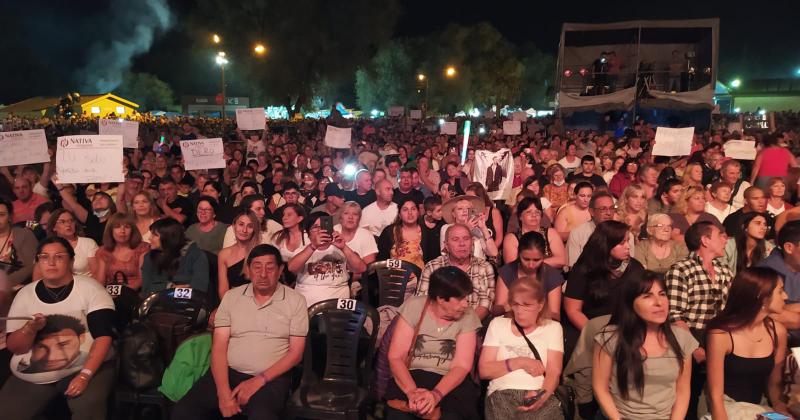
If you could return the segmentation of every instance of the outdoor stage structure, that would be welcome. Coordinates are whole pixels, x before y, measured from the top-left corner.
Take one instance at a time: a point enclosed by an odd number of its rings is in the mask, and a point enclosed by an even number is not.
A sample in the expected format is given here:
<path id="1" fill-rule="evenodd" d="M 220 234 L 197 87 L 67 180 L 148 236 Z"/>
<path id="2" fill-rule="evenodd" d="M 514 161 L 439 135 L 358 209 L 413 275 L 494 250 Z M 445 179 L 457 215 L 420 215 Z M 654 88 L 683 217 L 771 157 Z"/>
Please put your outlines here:
<path id="1" fill-rule="evenodd" d="M 564 23 L 561 34 L 557 67 L 557 111 L 568 127 L 597 127 L 603 125 L 604 117 L 608 115 L 612 123 L 623 118 L 627 127 L 640 116 L 653 125 L 708 127 L 715 104 L 714 95 L 718 71 L 719 18 L 686 20 L 643 20 L 598 24 Z M 615 127 L 604 127 L 613 131 Z"/>

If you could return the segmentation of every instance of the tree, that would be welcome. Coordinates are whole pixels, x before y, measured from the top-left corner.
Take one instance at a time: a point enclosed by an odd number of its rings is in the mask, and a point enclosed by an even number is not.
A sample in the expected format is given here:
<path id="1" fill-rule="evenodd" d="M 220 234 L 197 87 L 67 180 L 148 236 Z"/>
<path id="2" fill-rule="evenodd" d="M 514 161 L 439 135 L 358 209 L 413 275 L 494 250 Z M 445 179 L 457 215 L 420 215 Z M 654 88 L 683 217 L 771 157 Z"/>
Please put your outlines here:
<path id="1" fill-rule="evenodd" d="M 526 43 L 521 49 L 521 55 L 524 68 L 524 72 L 521 84 L 521 93 L 520 102 L 522 106 L 527 107 L 542 108 L 549 107 L 549 103 L 553 98 L 553 87 L 555 82 L 556 62 L 555 58 L 551 55 L 544 53 L 531 43 Z"/>
<path id="2" fill-rule="evenodd" d="M 355 85 L 357 104 L 362 110 L 379 109 L 386 109 L 393 105 L 411 105 L 418 102 L 414 88 L 415 72 L 405 46 L 399 41 L 391 41 L 382 47 L 365 68 L 359 68 L 356 73 L 356 81 Z"/>
<path id="3" fill-rule="evenodd" d="M 324 80 L 335 85 L 351 81 L 355 70 L 366 62 L 391 35 L 399 13 L 398 1 L 353 0 L 342 2 L 332 2 L 313 0 L 246 0 L 234 2 L 223 0 L 198 0 L 190 21 L 194 32 L 195 48 L 213 53 L 214 46 L 209 45 L 210 32 L 221 34 L 224 49 L 232 61 L 228 70 L 241 89 L 245 86 L 258 86 L 262 101 L 277 102 L 298 110 L 311 102 L 314 89 Z M 257 41 L 267 46 L 267 54 L 255 58 L 252 48 Z"/>
<path id="4" fill-rule="evenodd" d="M 119 87 L 115 89 L 115 93 L 140 105 L 139 111 L 164 110 L 175 108 L 174 95 L 172 89 L 166 83 L 155 76 L 145 73 L 128 73 L 124 74 L 122 82 Z"/>

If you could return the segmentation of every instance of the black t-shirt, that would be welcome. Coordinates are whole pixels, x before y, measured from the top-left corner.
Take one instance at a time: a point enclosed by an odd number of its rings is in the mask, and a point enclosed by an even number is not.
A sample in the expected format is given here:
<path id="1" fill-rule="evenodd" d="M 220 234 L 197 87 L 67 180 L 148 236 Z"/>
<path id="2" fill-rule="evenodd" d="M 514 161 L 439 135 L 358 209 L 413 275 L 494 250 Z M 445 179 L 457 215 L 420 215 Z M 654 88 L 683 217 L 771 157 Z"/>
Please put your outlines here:
<path id="1" fill-rule="evenodd" d="M 376 201 L 376 194 L 374 190 L 369 190 L 365 195 L 360 195 L 354 190 L 352 191 L 345 191 L 345 197 L 346 201 L 353 201 L 359 204 L 363 208 Z"/>
<path id="2" fill-rule="evenodd" d="M 106 222 L 100 222 L 99 218 L 90 211 L 87 217 L 86 221 L 84 225 L 84 229 L 86 236 L 94 240 L 98 245 L 102 245 L 103 235 L 106 226 Z"/>
<path id="3" fill-rule="evenodd" d="M 193 223 L 194 217 L 192 205 L 190 200 L 184 197 L 178 196 L 175 200 L 167 204 L 172 209 L 180 209 L 180 214 L 187 216 L 183 224 L 186 227 L 190 226 Z"/>
<path id="4" fill-rule="evenodd" d="M 570 271 L 564 296 L 583 301 L 582 311 L 588 319 L 610 314 L 615 304 L 614 299 L 618 294 L 618 287 L 625 282 L 639 277 L 643 275 L 645 270 L 641 264 L 633 258 L 629 258 L 627 267 L 622 275 L 618 278 L 609 277 L 606 284 L 605 297 L 600 299 L 593 297 L 593 293 L 590 293 L 590 289 L 597 287 L 598 283 L 595 277 L 589 273 L 585 265 L 577 264 Z"/>
<path id="5" fill-rule="evenodd" d="M 424 200 L 424 196 L 420 190 L 413 189 L 408 193 L 402 193 L 398 188 L 394 190 L 393 201 L 395 203 L 399 206 L 408 199 L 410 199 L 415 202 L 418 206 L 423 204 Z"/>
<path id="6" fill-rule="evenodd" d="M 603 187 L 607 185 L 604 179 L 600 175 L 594 174 L 590 176 L 586 176 L 582 173 L 576 173 L 578 174 L 572 173 L 567 178 L 567 182 L 571 183 L 574 182 L 580 182 L 584 181 L 589 182 L 596 187 Z"/>

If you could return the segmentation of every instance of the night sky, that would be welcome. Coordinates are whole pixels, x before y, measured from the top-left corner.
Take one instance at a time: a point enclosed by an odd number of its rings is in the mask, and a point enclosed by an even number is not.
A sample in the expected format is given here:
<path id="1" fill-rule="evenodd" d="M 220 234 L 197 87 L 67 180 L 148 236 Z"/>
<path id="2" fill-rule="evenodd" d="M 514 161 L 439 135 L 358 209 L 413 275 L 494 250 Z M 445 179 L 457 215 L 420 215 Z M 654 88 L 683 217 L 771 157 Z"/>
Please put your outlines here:
<path id="1" fill-rule="evenodd" d="M 796 1 L 665 1 L 606 1 L 560 0 L 549 2 L 538 0 L 512 1 L 472 1 L 399 0 L 403 10 L 395 28 L 395 37 L 421 36 L 445 28 L 450 22 L 466 25 L 487 21 L 494 25 L 502 34 L 517 45 L 532 41 L 544 52 L 556 54 L 562 22 L 590 22 L 595 23 L 639 19 L 684 19 L 717 17 L 721 18 L 720 39 L 720 81 L 725 82 L 735 77 L 752 78 L 772 78 L 795 77 L 795 72 L 800 66 L 800 7 Z M 121 4 L 132 5 L 121 0 L 100 1 L 74 0 L 67 2 L 52 0 L 0 0 L 0 51 L 7 65 L 0 66 L 0 81 L 17 86 L 14 90 L 0 86 L 0 103 L 9 103 L 36 94 L 63 94 L 62 81 L 86 65 L 92 40 L 112 30 L 108 17 Z M 165 51 L 183 46 L 181 38 L 174 33 L 181 30 L 181 19 L 193 6 L 194 0 L 167 0 L 176 23 L 167 34 L 157 34 L 150 52 L 138 55 L 133 61 L 133 71 L 154 67 L 148 60 L 163 59 Z M 30 86 L 30 92 L 21 90 L 18 86 Z M 45 70 L 50 72 L 57 67 L 56 74 L 45 75 Z"/>

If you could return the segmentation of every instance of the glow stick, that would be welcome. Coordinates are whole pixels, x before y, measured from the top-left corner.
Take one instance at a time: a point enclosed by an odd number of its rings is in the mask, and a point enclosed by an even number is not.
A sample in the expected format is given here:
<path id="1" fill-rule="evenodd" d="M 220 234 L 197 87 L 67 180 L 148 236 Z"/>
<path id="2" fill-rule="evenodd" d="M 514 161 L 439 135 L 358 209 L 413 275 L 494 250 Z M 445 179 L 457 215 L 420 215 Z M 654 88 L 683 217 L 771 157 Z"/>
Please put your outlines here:
<path id="1" fill-rule="evenodd" d="M 464 165 L 467 155 L 467 147 L 468 143 L 471 124 L 471 120 L 466 120 L 464 126 L 464 134 L 462 147 L 461 154 L 461 165 Z"/>

